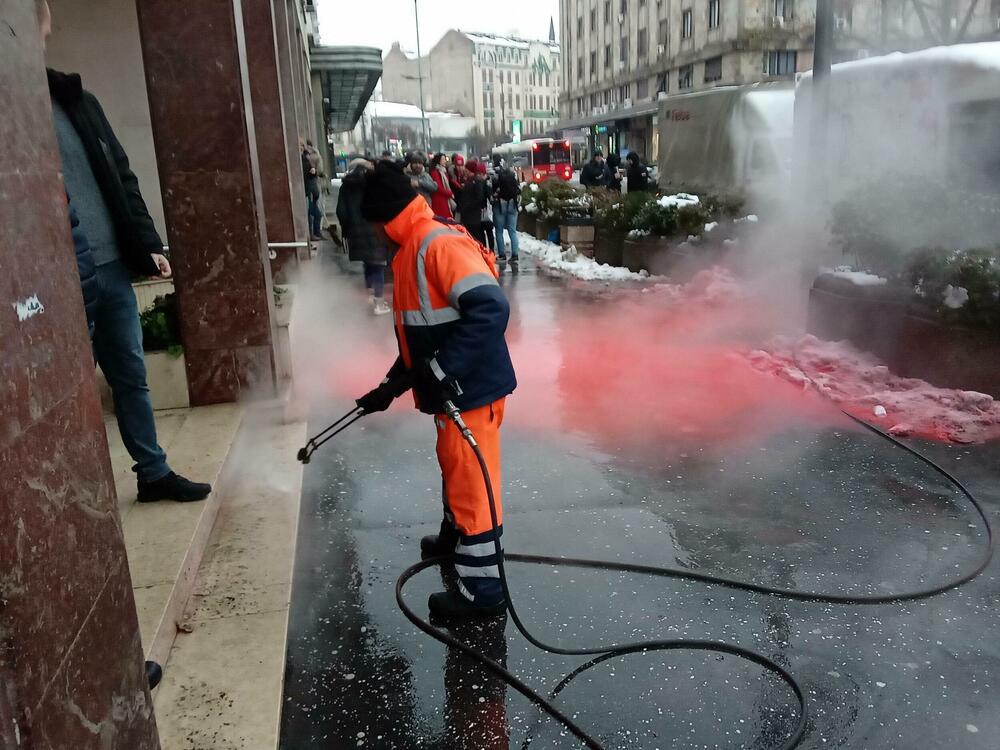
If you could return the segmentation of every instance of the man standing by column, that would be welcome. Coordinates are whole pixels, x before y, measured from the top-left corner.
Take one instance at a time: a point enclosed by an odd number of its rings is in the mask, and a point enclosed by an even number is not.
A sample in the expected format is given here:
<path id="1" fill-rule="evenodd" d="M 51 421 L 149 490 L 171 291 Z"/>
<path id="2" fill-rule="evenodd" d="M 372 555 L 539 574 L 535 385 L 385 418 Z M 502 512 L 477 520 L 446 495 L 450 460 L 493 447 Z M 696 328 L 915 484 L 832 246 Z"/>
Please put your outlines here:
<path id="1" fill-rule="evenodd" d="M 211 491 L 210 484 L 193 482 L 173 472 L 157 439 L 156 427 L 147 384 L 138 307 L 131 284 L 132 276 L 171 277 L 170 262 L 162 255 L 163 245 L 141 195 L 136 176 L 97 99 L 82 88 L 81 77 L 48 70 L 48 79 L 65 183 L 78 216 L 80 229 L 89 239 L 95 264 L 100 296 L 94 319 L 93 345 L 95 356 L 112 390 L 117 421 L 123 441 L 135 464 L 139 503 L 168 499 L 185 502 L 203 500 Z M 44 38 L 51 34 L 51 17 L 46 0 L 38 0 Z"/>
<path id="2" fill-rule="evenodd" d="M 314 153 L 310 149 L 311 143 L 300 139 L 301 157 L 310 228 L 311 240 L 316 241 L 321 240 L 322 222 L 323 214 L 319 206 L 320 194 L 320 185 L 319 181 L 320 169 L 318 152 Z"/>

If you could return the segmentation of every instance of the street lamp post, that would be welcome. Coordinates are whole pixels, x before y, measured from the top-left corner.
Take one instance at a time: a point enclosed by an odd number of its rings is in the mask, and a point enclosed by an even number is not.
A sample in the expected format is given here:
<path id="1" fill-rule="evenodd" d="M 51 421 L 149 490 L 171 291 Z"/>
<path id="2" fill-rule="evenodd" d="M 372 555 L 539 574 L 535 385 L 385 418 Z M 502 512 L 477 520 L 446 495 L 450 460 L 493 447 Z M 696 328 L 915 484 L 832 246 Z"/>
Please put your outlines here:
<path id="1" fill-rule="evenodd" d="M 424 109 L 423 76 L 422 71 L 422 59 L 420 41 L 418 6 L 418 0 L 414 0 L 414 5 L 417 47 L 418 63 L 418 81 L 422 131 L 425 152 L 430 153 L 430 146 L 426 115 Z"/>

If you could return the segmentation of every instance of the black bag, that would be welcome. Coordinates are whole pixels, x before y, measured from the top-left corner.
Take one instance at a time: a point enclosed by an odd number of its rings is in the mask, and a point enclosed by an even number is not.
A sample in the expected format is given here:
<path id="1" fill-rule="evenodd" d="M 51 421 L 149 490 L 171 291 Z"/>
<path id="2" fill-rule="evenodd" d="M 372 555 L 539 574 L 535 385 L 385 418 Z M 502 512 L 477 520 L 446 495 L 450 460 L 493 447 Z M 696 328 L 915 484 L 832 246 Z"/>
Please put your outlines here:
<path id="1" fill-rule="evenodd" d="M 498 198 L 504 201 L 517 200 L 520 196 L 520 186 L 516 176 L 512 170 L 505 168 L 499 171 L 497 177 L 497 188 L 496 193 Z"/>

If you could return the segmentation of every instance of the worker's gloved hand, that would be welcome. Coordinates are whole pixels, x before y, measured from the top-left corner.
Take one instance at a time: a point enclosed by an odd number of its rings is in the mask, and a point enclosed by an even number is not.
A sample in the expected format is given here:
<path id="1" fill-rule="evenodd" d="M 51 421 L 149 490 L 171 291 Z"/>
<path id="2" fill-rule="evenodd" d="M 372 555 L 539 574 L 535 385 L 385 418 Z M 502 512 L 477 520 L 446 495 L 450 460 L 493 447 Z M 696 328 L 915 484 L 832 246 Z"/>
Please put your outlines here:
<path id="1" fill-rule="evenodd" d="M 422 359 L 415 362 L 410 370 L 412 381 L 421 384 L 423 387 L 439 391 L 443 399 L 451 399 L 462 392 L 454 379 L 446 376 L 442 379 L 439 372 L 435 372 L 428 359 Z"/>
<path id="2" fill-rule="evenodd" d="M 360 398 L 356 402 L 357 406 L 363 410 L 366 415 L 387 410 L 394 400 L 409 388 L 410 384 L 407 378 L 401 377 L 388 380 L 382 383 L 374 389 Z"/>

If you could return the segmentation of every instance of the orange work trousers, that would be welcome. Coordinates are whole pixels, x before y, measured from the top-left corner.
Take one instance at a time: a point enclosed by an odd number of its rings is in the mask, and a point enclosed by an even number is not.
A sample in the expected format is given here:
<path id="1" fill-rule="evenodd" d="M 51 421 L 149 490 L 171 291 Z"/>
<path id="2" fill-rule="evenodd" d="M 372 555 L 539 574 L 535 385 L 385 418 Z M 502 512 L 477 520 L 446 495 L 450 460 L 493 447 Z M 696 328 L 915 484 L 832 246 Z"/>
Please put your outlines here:
<path id="1" fill-rule="evenodd" d="M 435 415 L 437 430 L 436 449 L 444 483 L 445 503 L 460 534 L 464 537 L 473 537 L 493 530 L 488 498 L 481 469 L 475 454 L 463 437 L 457 426 L 444 414 Z M 503 519 L 501 498 L 500 429 L 504 417 L 505 397 L 488 405 L 463 412 L 463 419 L 474 435 L 488 467 L 496 504 L 498 526 L 502 526 Z"/>

